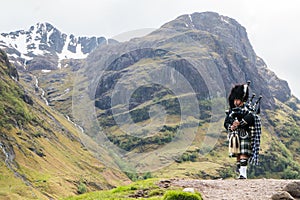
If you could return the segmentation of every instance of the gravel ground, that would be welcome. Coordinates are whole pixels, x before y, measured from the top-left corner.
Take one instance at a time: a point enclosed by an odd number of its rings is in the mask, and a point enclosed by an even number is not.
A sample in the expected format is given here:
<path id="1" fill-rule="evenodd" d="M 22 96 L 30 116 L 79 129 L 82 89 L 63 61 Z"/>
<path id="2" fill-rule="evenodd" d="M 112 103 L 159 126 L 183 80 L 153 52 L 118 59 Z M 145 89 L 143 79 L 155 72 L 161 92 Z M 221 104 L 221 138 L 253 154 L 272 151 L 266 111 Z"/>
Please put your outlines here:
<path id="1" fill-rule="evenodd" d="M 178 186 L 185 188 L 193 188 L 197 191 L 200 192 L 204 200 L 266 200 L 271 199 L 272 195 L 279 192 L 282 192 L 283 187 L 289 183 L 296 180 L 290 180 L 268 179 L 258 179 L 236 180 L 203 180 L 195 180 L 179 179 L 175 179 L 171 181 L 171 185 Z"/>

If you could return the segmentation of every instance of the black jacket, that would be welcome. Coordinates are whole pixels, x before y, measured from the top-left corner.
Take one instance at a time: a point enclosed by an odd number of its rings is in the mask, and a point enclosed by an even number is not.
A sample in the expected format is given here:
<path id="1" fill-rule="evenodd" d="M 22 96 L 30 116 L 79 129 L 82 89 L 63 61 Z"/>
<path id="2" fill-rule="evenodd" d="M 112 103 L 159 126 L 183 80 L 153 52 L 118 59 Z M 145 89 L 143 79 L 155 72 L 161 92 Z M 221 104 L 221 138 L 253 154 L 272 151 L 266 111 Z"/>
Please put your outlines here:
<path id="1" fill-rule="evenodd" d="M 224 122 L 224 126 L 226 130 L 230 130 L 230 127 L 235 120 L 237 119 L 240 123 L 239 127 L 237 128 L 241 128 L 247 130 L 248 130 L 250 125 L 251 126 L 254 125 L 254 117 L 252 113 L 245 107 L 240 107 L 242 108 L 233 108 L 226 112 L 226 117 Z"/>

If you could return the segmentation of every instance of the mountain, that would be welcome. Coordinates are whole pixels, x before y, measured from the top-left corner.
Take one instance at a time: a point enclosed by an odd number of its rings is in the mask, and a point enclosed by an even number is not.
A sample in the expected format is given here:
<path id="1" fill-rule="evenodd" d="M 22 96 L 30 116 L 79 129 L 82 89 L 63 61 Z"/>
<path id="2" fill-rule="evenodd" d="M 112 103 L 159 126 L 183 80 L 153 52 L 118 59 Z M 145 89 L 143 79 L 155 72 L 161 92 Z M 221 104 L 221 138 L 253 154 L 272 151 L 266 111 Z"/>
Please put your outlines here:
<path id="1" fill-rule="evenodd" d="M 207 46 L 210 53 L 216 53 L 216 56 L 211 58 L 223 77 L 223 80 L 226 91 L 230 91 L 233 83 L 244 83 L 248 80 L 252 80 L 252 86 L 257 94 L 264 94 L 264 107 L 269 108 L 273 108 L 274 104 L 274 97 L 286 102 L 291 96 L 291 92 L 286 81 L 279 79 L 274 73 L 269 70 L 263 60 L 257 56 L 253 49 L 247 36 L 246 29 L 240 25 L 237 21 L 228 17 L 219 15 L 216 13 L 209 12 L 201 14 L 184 15 L 171 22 L 164 25 L 165 28 L 173 28 L 178 31 L 196 30 L 195 37 L 199 38 L 192 39 Z M 271 83 L 265 81 L 273 81 Z M 273 89 L 270 91 L 270 86 Z"/>
<path id="2" fill-rule="evenodd" d="M 61 61 L 64 59 L 74 58 L 79 59 L 86 58 L 88 54 L 98 46 L 104 45 L 109 42 L 113 42 L 113 40 L 108 40 L 103 37 L 89 37 L 83 36 L 77 37 L 72 34 L 67 34 L 63 33 L 49 23 L 37 23 L 36 25 L 32 26 L 27 30 L 20 30 L 8 33 L 1 33 L 0 38 L 0 48 L 5 50 L 11 60 L 18 69 L 33 71 L 38 69 L 51 70 L 63 67 Z"/>
<path id="3" fill-rule="evenodd" d="M 57 72 L 60 73 L 65 70 L 69 74 L 70 74 L 81 66 L 82 60 L 88 56 L 97 46 L 101 46 L 118 42 L 112 39 L 107 39 L 103 37 L 96 37 L 76 36 L 72 34 L 67 34 L 62 32 L 49 23 L 37 23 L 29 28 L 28 30 L 23 30 L 13 31 L 9 33 L 0 33 L 0 49 L 3 49 L 7 54 L 10 61 L 18 70 L 21 82 L 30 90 L 37 95 L 41 96 L 48 104 L 52 105 L 51 101 L 62 100 L 58 97 L 62 95 L 51 89 L 54 87 L 46 88 L 51 91 L 44 90 L 38 86 L 38 83 L 43 84 L 43 75 L 53 70 L 62 69 Z M 64 93 L 65 90 L 70 90 L 66 87 L 61 93 Z M 50 77 L 51 81 L 53 82 L 55 78 Z M 59 82 L 63 82 L 64 79 L 60 79 Z M 60 76 L 65 76 L 65 72 Z M 68 68 L 69 65 L 72 69 Z"/>
<path id="4" fill-rule="evenodd" d="M 148 173 L 156 177 L 184 177 L 202 179 L 234 178 L 234 159 L 228 157 L 227 136 L 223 126 L 225 111 L 228 107 L 227 98 L 233 84 L 250 82 L 250 94 L 262 95 L 261 112 L 263 134 L 261 140 L 260 165 L 256 167 L 250 167 L 249 177 L 296 179 L 300 178 L 300 101 L 291 94 L 288 84 L 268 68 L 263 59 L 257 56 L 247 36 L 246 29 L 234 19 L 212 12 L 204 12 L 180 16 L 145 36 L 121 43 L 113 42 L 95 47 L 83 60 L 76 57 L 60 60 L 61 68 L 54 64 L 59 59 L 57 50 L 45 55 L 37 55 L 39 64 L 32 66 L 36 61 L 36 57 L 20 66 L 15 62 L 18 72 L 13 68 L 6 68 L 10 65 L 7 59 L 3 59 L 5 81 L 1 83 L 5 89 L 0 91 L 10 91 L 9 101 L 1 100 L 3 112 L 9 117 L 2 124 L 3 139 L 2 147 L 2 164 L 7 175 L 3 180 L 11 178 L 13 172 L 25 177 L 31 187 L 46 195 L 52 194 L 57 197 L 75 193 L 75 187 L 83 183 L 91 190 L 97 189 L 94 183 L 101 179 L 106 188 L 113 186 L 108 180 L 116 181 L 119 176 L 122 183 L 127 181 L 122 173 L 117 174 L 117 169 L 122 169 L 131 179 L 133 174 Z M 36 174 L 36 168 L 21 167 L 32 160 L 33 155 L 35 166 L 45 170 Z M 64 166 L 72 166 L 77 170 L 70 175 L 65 172 Z M 10 146 L 14 147 L 14 156 L 6 156 Z M 57 41 L 47 42 L 49 49 L 52 44 L 61 44 L 58 36 Z M 5 48 L 13 62 L 11 48 Z M 58 184 L 68 186 L 66 191 L 62 191 Z M 6 164 L 13 157 L 16 164 Z M 61 163 L 57 169 L 52 163 Z M 58 159 L 46 162 L 49 157 Z M 23 178 L 13 178 L 21 183 Z M 52 67 L 47 67 L 50 61 Z M 8 112 L 5 107 L 11 108 Z"/>
<path id="5" fill-rule="evenodd" d="M 0 199 L 55 199 L 77 194 L 84 191 L 100 190 L 112 188 L 120 184 L 124 184 L 128 179 L 124 174 L 117 170 L 108 168 L 91 154 L 82 143 L 80 139 L 81 130 L 70 121 L 62 115 L 49 107 L 42 101 L 21 85 L 17 80 L 18 74 L 15 67 L 10 63 L 6 54 L 0 49 L 0 112 L 1 116 L 0 121 L 0 171 L 1 176 L 0 181 Z"/>
<path id="6" fill-rule="evenodd" d="M 292 95 L 287 82 L 277 77 L 272 71 L 268 69 L 262 58 L 257 56 L 248 39 L 246 29 L 235 20 L 212 12 L 206 12 L 180 16 L 165 24 L 155 31 L 143 37 L 133 39 L 127 42 L 109 45 L 95 49 L 87 58 L 84 65 L 79 70 L 73 86 L 72 107 L 73 115 L 85 128 L 88 135 L 95 140 L 111 144 L 106 147 L 113 151 L 125 162 L 138 170 L 163 170 L 156 173 L 167 176 L 178 168 L 188 169 L 195 166 L 203 164 L 203 168 L 194 173 L 196 177 L 227 177 L 229 168 L 224 166 L 231 166 L 227 157 L 226 140 L 226 134 L 223 126 L 224 114 L 227 107 L 227 96 L 232 86 L 237 83 L 244 83 L 251 81 L 250 92 L 262 96 L 262 113 L 263 131 L 261 159 L 263 164 L 251 172 L 253 177 L 261 176 L 282 178 L 291 177 L 300 177 L 297 172 L 300 168 L 299 137 L 300 132 L 299 123 L 299 100 Z M 182 161 L 197 161 L 196 164 Z M 174 161 L 182 164 L 177 165 Z"/>

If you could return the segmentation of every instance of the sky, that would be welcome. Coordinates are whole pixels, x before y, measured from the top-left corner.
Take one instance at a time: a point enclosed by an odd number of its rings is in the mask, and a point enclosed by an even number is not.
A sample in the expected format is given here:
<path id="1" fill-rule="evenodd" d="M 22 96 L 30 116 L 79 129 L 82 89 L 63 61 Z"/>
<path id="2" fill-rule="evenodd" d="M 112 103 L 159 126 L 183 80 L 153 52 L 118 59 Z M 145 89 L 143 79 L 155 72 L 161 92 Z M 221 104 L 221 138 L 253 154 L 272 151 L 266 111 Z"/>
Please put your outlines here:
<path id="1" fill-rule="evenodd" d="M 233 18 L 246 28 L 249 39 L 257 55 L 265 61 L 269 69 L 275 72 L 279 78 L 287 81 L 294 95 L 300 99 L 300 89 L 298 77 L 300 74 L 300 49 L 300 0 L 258 0 L 50 0 L 12 0 L 6 1 L 2 0 L 1 4 L 0 21 L 0 33 L 5 33 L 18 30 L 28 30 L 30 26 L 40 22 L 46 22 L 50 23 L 61 31 L 67 34 L 73 34 L 76 36 L 103 36 L 107 38 L 112 38 L 123 33 L 143 29 L 153 29 L 158 28 L 165 23 L 174 19 L 183 14 L 190 14 L 197 12 L 212 11 Z"/>

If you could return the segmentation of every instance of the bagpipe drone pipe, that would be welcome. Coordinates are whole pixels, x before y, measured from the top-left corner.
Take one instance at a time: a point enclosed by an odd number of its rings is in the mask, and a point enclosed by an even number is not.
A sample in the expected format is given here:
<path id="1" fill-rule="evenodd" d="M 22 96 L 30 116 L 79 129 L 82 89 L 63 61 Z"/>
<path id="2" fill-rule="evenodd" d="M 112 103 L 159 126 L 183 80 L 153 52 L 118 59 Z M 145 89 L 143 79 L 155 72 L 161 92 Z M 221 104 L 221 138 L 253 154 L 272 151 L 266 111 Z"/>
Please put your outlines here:
<path id="1" fill-rule="evenodd" d="M 245 104 L 248 109 L 252 112 L 256 114 L 260 114 L 260 104 L 262 97 L 262 95 L 259 96 L 255 102 L 254 99 L 256 95 L 254 92 L 251 97 L 246 103 L 247 104 Z M 247 83 L 248 87 L 249 86 L 251 82 L 249 80 Z"/>

